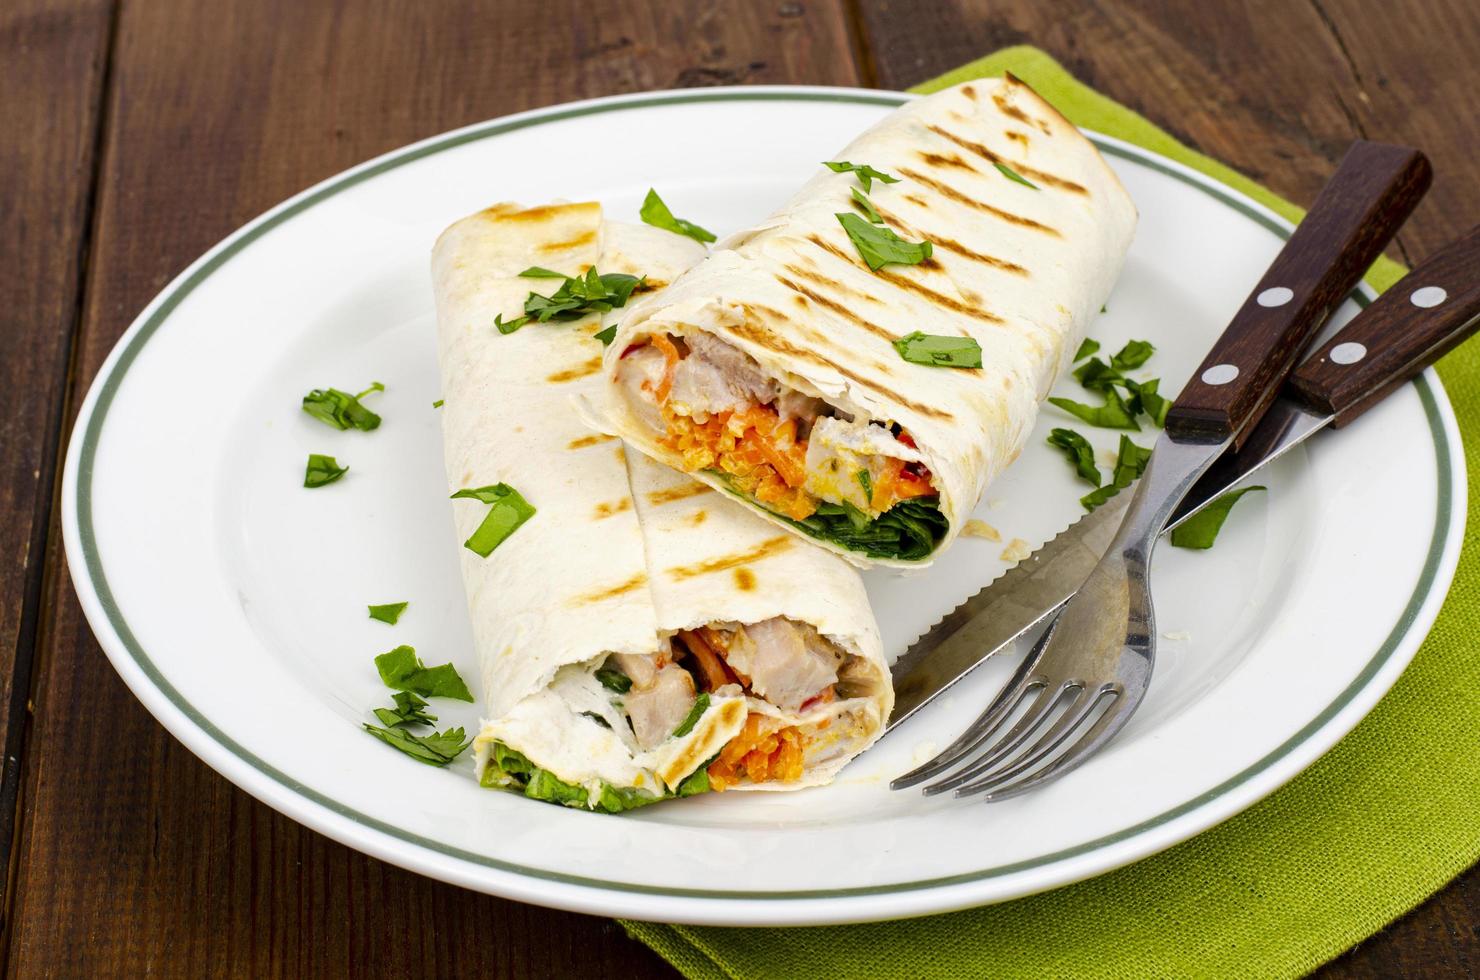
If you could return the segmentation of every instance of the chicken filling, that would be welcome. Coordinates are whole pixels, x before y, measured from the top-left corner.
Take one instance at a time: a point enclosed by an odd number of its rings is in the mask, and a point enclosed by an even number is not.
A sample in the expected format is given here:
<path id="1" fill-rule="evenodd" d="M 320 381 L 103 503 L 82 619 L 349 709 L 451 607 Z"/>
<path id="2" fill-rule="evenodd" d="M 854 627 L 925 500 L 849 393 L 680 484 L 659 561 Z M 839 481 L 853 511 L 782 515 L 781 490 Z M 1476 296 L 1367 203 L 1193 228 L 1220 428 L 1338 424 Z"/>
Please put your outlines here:
<path id="1" fill-rule="evenodd" d="M 687 472 L 711 471 L 723 475 L 731 489 L 796 522 L 842 515 L 858 528 L 910 500 L 929 505 L 938 498 L 932 475 L 912 437 L 898 426 L 858 420 L 820 399 L 790 389 L 765 374 L 753 358 L 733 346 L 704 332 L 681 337 L 659 334 L 623 352 L 616 379 L 637 415 L 659 435 L 660 444 L 680 457 Z"/>
<path id="2" fill-rule="evenodd" d="M 752 624 L 722 623 L 676 632 L 657 654 L 611 654 L 596 675 L 621 695 L 618 699 L 640 749 L 653 749 L 684 727 L 702 693 L 737 696 L 745 694 L 794 715 L 867 693 L 866 669 L 861 659 L 845 652 L 810 626 L 779 617 Z M 802 776 L 810 737 L 830 723 L 825 718 L 805 726 L 788 724 L 769 712 L 751 710 L 744 727 L 707 766 L 710 788 L 721 791 L 740 782 L 795 781 Z"/>

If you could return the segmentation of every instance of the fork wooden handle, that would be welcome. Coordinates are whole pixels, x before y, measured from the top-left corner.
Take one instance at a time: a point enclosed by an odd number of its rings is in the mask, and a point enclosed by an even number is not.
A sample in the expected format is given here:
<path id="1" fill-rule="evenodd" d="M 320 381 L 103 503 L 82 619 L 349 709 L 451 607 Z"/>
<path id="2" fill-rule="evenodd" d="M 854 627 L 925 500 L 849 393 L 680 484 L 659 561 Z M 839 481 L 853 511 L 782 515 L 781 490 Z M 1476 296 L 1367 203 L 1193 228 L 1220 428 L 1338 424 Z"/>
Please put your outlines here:
<path id="1" fill-rule="evenodd" d="M 1320 413 L 1334 415 L 1332 425 L 1339 427 L 1352 421 L 1400 385 L 1406 383 L 1480 328 L 1480 226 L 1434 254 L 1391 288 L 1296 369 L 1288 384 L 1298 397 Z"/>
<path id="2" fill-rule="evenodd" d="M 1233 437 L 1235 448 L 1243 443 L 1291 371 L 1302 350 L 1333 309 L 1352 288 L 1410 214 L 1429 186 L 1432 169 L 1423 153 L 1407 147 L 1360 141 L 1351 147 L 1307 214 L 1168 412 L 1164 431 L 1175 439 L 1219 441 Z"/>

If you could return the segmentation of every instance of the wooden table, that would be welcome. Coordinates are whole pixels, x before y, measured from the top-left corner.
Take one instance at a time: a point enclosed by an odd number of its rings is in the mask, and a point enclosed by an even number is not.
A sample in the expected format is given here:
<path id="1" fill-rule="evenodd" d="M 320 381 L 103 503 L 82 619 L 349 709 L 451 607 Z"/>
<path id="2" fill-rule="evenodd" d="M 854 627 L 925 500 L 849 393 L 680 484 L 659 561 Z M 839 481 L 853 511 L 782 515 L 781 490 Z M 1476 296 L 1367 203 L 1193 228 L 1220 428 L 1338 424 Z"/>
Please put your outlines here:
<path id="1" fill-rule="evenodd" d="M 1430 153 L 1439 178 L 1396 247 L 1403 260 L 1419 259 L 1479 218 L 1480 116 L 1475 110 L 1480 8 L 1473 0 L 1270 0 L 1250 3 L 985 0 L 954 2 L 611 0 L 469 3 L 435 0 L 350 4 L 302 0 L 7 0 L 0 8 L 0 303 L 7 326 L 0 389 L 0 502 L 7 532 L 0 541 L 0 656 L 12 659 L 0 682 L 4 750 L 0 835 L 8 854 L 2 954 L 10 971 L 28 975 L 402 975 L 553 976 L 673 976 L 671 969 L 609 921 L 501 901 L 421 878 L 348 850 L 264 807 L 208 769 L 166 733 L 125 689 L 89 633 L 65 571 L 56 506 L 61 450 L 80 399 L 110 348 L 147 300 L 201 251 L 282 198 L 373 155 L 456 126 L 566 100 L 649 89 L 751 82 L 906 87 L 998 47 L 1027 41 L 1047 49 L 1082 79 L 1290 198 L 1307 204 L 1350 140 L 1360 136 L 1415 144 Z M 1480 869 L 1473 869 L 1410 915 L 1323 969 L 1322 976 L 1474 976 L 1480 962 Z"/>

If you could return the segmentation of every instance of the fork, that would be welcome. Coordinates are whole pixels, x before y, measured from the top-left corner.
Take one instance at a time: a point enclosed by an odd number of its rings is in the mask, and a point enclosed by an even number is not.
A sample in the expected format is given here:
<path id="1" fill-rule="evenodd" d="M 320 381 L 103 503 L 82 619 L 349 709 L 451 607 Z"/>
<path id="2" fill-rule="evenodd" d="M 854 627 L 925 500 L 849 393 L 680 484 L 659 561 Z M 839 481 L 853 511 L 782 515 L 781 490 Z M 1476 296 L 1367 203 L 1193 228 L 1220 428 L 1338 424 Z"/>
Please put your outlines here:
<path id="1" fill-rule="evenodd" d="M 1055 617 L 1004 688 L 971 726 L 940 755 L 890 783 L 895 790 L 917 785 L 960 766 L 961 770 L 924 786 L 926 796 L 947 792 L 997 801 L 1023 794 L 1077 768 L 1122 729 L 1141 703 L 1149 686 L 1155 655 L 1155 627 L 1148 566 L 1156 540 L 1187 491 L 1225 450 L 1242 444 L 1276 394 L 1307 342 L 1396 232 L 1428 187 L 1431 171 L 1424 155 L 1409 148 L 1357 141 L 1168 414 L 1165 429 L 1135 490 L 1125 519 L 1105 556 Z"/>

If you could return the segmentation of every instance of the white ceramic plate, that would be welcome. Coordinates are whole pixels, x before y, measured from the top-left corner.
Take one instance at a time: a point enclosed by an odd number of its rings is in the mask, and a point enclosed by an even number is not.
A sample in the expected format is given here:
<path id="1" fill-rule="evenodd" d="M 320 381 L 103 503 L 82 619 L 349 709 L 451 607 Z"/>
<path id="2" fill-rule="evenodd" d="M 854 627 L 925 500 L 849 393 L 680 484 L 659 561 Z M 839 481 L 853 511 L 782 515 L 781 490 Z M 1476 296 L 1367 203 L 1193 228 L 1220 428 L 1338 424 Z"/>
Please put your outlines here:
<path id="1" fill-rule="evenodd" d="M 1071 777 L 1025 798 L 990 806 L 887 791 L 886 781 L 952 738 L 1011 665 L 996 662 L 881 742 L 828 788 L 793 794 L 725 794 L 669 803 L 617 818 L 557 808 L 475 786 L 470 759 L 437 771 L 398 754 L 359 730 L 368 708 L 387 701 L 370 659 L 400 642 L 476 678 L 440 456 L 429 247 L 452 220 L 498 200 L 601 199 L 611 216 L 633 220 L 645 189 L 656 185 L 677 212 L 722 233 L 763 216 L 838 148 L 906 97 L 847 89 L 739 88 L 639 95 L 560 106 L 471 127 L 402 149 L 335 177 L 268 212 L 200 258 L 150 304 L 111 354 L 85 401 L 68 454 L 63 500 L 67 555 L 86 614 L 118 672 L 159 720 L 207 763 L 268 804 L 348 845 L 427 875 L 521 900 L 598 913 L 683 922 L 807 924 L 908 916 L 998 901 L 1092 876 L 1167 847 L 1225 819 L 1285 782 L 1345 734 L 1392 684 L 1427 631 L 1452 575 L 1463 523 L 1463 470 L 1453 415 L 1433 374 L 1399 392 L 1349 430 L 1326 434 L 1267 473 L 1268 493 L 1245 498 L 1211 553 L 1160 549 L 1154 571 L 1162 641 L 1156 681 L 1139 715 L 1110 748 Z M 1175 392 L 1290 232 L 1285 221 L 1180 166 L 1121 142 L 1095 137 L 1141 208 L 1141 224 L 1120 285 L 1091 333 L 1111 348 L 1134 336 L 1159 347 L 1147 370 Z M 965 538 L 929 572 L 904 578 L 873 574 L 868 582 L 891 654 L 1003 567 L 1002 545 Z M 1008 540 L 1042 541 L 1078 516 L 1081 487 L 1041 437 L 1064 417 L 1046 409 L 1031 448 L 977 511 Z M 383 380 L 379 431 L 338 433 L 301 413 L 298 400 L 312 386 L 360 387 Z M 307 452 L 329 452 L 352 467 L 345 481 L 311 494 L 300 487 Z M 367 620 L 367 603 L 411 601 L 396 628 Z M 437 706 L 443 720 L 475 726 L 478 710 Z"/>

